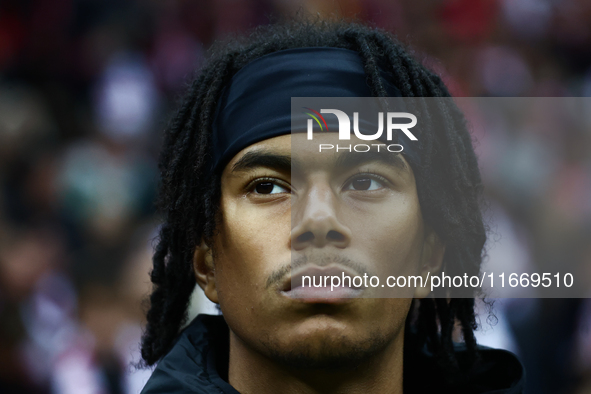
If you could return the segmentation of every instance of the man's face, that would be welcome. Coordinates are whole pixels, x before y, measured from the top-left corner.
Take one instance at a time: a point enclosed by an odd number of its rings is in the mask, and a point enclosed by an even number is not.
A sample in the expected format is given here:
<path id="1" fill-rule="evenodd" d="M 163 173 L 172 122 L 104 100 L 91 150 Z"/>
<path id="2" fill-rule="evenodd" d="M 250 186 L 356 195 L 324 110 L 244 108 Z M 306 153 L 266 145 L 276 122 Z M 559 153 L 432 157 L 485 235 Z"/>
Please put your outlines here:
<path id="1" fill-rule="evenodd" d="M 204 262 L 203 254 L 196 254 L 197 279 L 211 300 L 219 303 L 226 321 L 237 340 L 264 355 L 291 365 L 332 365 L 336 362 L 357 362 L 390 346 L 401 346 L 405 320 L 412 298 L 382 298 L 372 289 L 352 291 L 360 296 L 324 299 L 295 291 L 290 281 L 292 272 L 310 269 L 324 272 L 354 268 L 356 275 L 365 272 L 378 275 L 383 284 L 388 275 L 419 275 L 435 269 L 441 261 L 443 249 L 423 224 L 413 171 L 402 156 L 394 153 L 378 154 L 350 153 L 346 151 L 318 153 L 318 143 L 334 143 L 335 133 L 315 135 L 315 145 L 305 145 L 305 134 L 286 135 L 269 139 L 247 147 L 234 157 L 222 173 L 221 184 L 220 223 L 212 244 L 213 264 Z M 413 296 L 422 297 L 427 294 L 420 288 Z"/>

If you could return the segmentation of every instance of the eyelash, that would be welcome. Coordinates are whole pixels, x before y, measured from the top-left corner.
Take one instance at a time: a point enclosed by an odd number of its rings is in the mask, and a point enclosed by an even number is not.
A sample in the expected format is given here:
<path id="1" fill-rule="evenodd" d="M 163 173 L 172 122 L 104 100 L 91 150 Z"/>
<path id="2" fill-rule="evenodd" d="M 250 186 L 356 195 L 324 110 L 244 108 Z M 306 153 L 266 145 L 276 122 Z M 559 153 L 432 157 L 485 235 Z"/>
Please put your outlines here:
<path id="1" fill-rule="evenodd" d="M 382 176 L 374 173 L 361 172 L 354 175 L 347 179 L 347 180 L 344 184 L 343 188 L 347 186 L 353 182 L 354 181 L 361 178 L 362 179 L 364 179 L 360 177 L 365 177 L 378 181 L 385 187 L 392 184 L 389 180 Z"/>
<path id="2" fill-rule="evenodd" d="M 261 183 L 267 182 L 275 184 L 286 189 L 292 190 L 291 189 L 291 185 L 285 182 L 278 179 L 279 178 L 267 177 L 254 177 L 253 179 L 248 182 L 245 188 L 245 192 L 250 193 L 252 193 L 257 185 Z"/>

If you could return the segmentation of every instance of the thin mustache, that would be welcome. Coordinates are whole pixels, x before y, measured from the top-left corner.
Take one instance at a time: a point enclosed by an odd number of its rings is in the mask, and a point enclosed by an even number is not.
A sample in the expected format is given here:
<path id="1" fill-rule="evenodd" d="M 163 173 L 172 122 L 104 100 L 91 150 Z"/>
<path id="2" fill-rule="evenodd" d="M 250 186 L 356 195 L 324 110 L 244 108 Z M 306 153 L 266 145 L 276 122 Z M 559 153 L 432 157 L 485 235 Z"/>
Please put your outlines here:
<path id="1" fill-rule="evenodd" d="M 306 265 L 310 262 L 319 267 L 324 267 L 335 263 L 352 269 L 360 276 L 366 274 L 372 276 L 363 264 L 340 255 L 334 254 L 323 254 L 321 255 L 304 255 L 294 259 L 289 263 L 285 264 L 273 272 L 267 279 L 265 287 L 267 289 L 277 284 L 281 284 L 283 278 L 294 270 Z"/>

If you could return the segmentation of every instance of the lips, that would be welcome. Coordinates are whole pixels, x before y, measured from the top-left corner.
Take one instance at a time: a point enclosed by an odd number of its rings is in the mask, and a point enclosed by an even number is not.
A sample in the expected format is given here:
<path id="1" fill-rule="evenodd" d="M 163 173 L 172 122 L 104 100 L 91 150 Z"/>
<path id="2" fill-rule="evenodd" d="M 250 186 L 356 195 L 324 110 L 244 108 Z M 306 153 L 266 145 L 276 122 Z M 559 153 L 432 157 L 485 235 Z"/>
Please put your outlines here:
<path id="1" fill-rule="evenodd" d="M 361 287 L 355 287 L 352 283 L 353 277 L 361 275 L 357 272 L 347 267 L 336 264 L 322 267 L 316 266 L 307 266 L 300 269 L 294 273 L 284 281 L 281 291 L 282 294 L 290 298 L 309 303 L 336 303 L 359 297 L 365 288 Z M 349 286 L 349 280 L 343 280 L 343 277 L 351 277 L 351 286 Z M 333 281 L 332 277 L 338 277 L 339 279 Z"/>

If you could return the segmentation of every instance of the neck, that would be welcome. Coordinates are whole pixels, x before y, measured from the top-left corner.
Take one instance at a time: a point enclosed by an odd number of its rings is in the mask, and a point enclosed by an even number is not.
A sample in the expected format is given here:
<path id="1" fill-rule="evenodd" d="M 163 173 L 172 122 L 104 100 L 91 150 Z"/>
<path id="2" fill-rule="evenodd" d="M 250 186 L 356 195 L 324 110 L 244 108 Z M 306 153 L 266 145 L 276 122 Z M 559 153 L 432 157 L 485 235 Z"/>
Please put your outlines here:
<path id="1" fill-rule="evenodd" d="M 274 394 L 278 392 L 289 394 L 315 394 L 319 393 L 338 394 L 352 394 L 373 392 L 399 394 L 403 394 L 403 346 L 404 330 L 380 352 L 365 362 L 352 367 L 335 370 L 293 368 L 280 364 L 273 360 L 250 348 L 230 330 L 230 351 L 228 377 L 230 384 L 242 394 Z"/>

